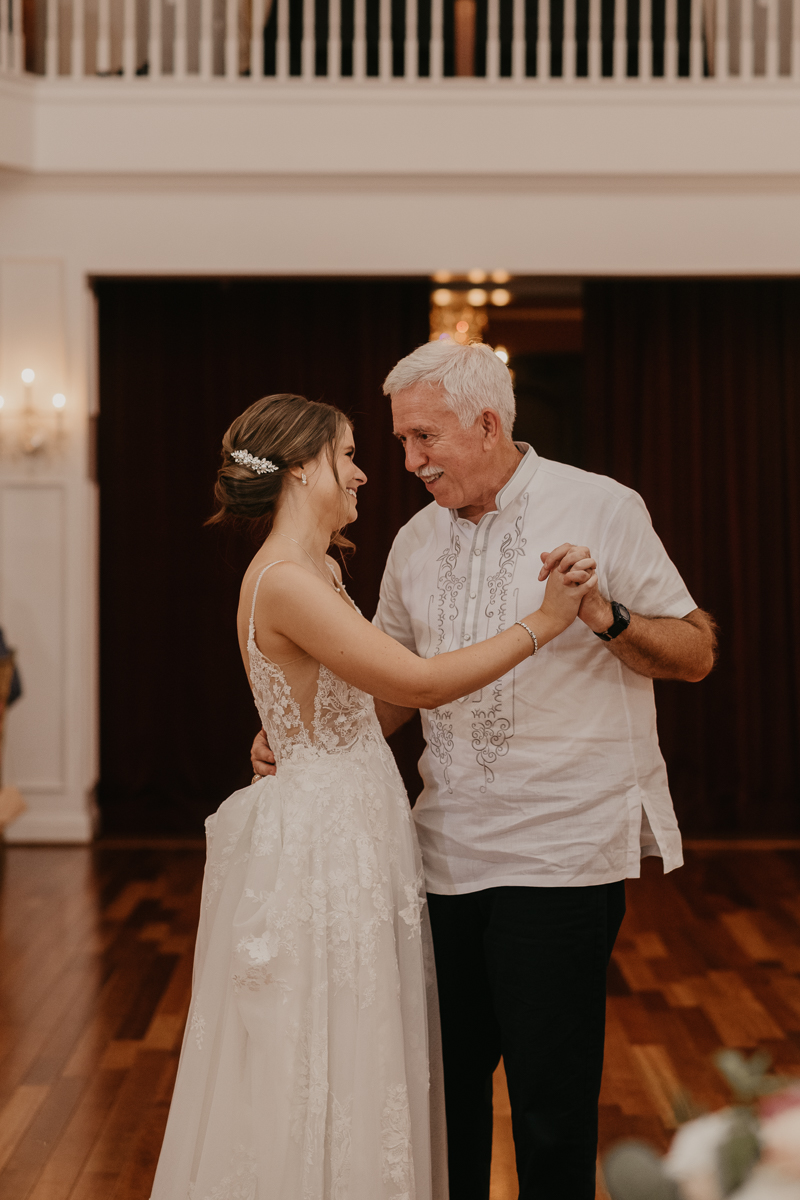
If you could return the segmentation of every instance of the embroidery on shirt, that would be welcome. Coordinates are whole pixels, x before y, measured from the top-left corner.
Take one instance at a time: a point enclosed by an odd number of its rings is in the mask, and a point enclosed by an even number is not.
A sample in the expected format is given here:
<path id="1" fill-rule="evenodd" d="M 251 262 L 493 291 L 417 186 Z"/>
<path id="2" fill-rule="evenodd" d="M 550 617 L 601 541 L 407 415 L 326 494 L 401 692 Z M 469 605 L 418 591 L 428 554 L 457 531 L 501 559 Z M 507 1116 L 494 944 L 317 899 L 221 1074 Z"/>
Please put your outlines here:
<path id="1" fill-rule="evenodd" d="M 508 591 L 513 579 L 519 558 L 524 557 L 527 539 L 521 534 L 528 505 L 528 494 L 523 495 L 524 507 L 514 523 L 514 530 L 506 533 L 501 542 L 499 562 L 497 571 L 487 578 L 486 584 L 488 595 L 485 614 L 488 619 L 497 621 L 493 632 L 502 632 L 506 627 L 506 616 Z"/>
<path id="2" fill-rule="evenodd" d="M 490 705 L 472 710 L 472 733 L 471 742 L 478 763 L 484 773 L 484 782 L 480 789 L 483 793 L 495 780 L 493 765 L 508 752 L 514 731 L 512 721 L 503 711 L 504 680 L 499 678 L 490 688 Z M 522 532 L 530 494 L 526 493 L 522 496 L 523 508 L 514 523 L 514 531 L 506 533 L 501 542 L 498 570 L 486 580 L 488 599 L 484 612 L 488 621 L 494 624 L 493 633 L 506 629 L 508 595 L 519 559 L 525 556 L 526 539 Z M 511 705 L 513 714 L 515 677 L 512 672 L 511 683 Z"/>
<path id="3" fill-rule="evenodd" d="M 451 793 L 449 768 L 452 764 L 452 752 L 454 744 L 454 738 L 452 722 L 452 709 L 435 709 L 428 712 L 428 731 L 427 740 L 429 750 L 440 763 L 443 769 L 443 779 Z"/>
<path id="4" fill-rule="evenodd" d="M 456 569 L 461 550 L 461 543 L 457 531 L 451 526 L 449 547 L 438 559 L 437 589 L 438 593 L 436 622 L 437 632 L 437 641 L 434 654 L 438 654 L 445 646 L 448 621 L 452 629 L 459 615 L 458 597 L 466 581 L 466 575 L 456 575 Z M 452 753 L 454 742 L 451 709 L 436 709 L 429 712 L 428 746 L 431 752 L 442 766 L 444 782 L 450 791 L 450 776 L 449 769 L 452 764 Z"/>
<path id="5" fill-rule="evenodd" d="M 451 527 L 449 549 L 442 554 L 437 561 L 439 565 L 437 578 L 438 600 L 437 623 L 438 639 L 435 653 L 440 652 L 445 642 L 447 620 L 453 626 L 459 615 L 458 597 L 466 581 L 466 576 L 458 576 L 455 571 L 461 551 L 461 544 L 457 532 Z M 446 614 L 446 607 L 451 611 Z"/>

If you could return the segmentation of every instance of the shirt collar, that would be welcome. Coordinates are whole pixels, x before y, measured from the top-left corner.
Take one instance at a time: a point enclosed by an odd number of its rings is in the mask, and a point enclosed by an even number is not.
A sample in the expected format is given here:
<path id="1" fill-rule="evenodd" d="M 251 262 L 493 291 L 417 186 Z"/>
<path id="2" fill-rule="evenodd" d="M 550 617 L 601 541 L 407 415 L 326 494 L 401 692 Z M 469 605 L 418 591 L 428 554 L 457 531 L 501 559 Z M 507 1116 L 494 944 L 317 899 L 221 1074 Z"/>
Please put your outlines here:
<path id="1" fill-rule="evenodd" d="M 516 447 L 522 452 L 519 464 L 512 476 L 496 495 L 496 509 L 501 512 L 512 504 L 529 484 L 538 468 L 540 459 L 533 447 L 526 442 L 515 442 Z M 450 514 L 453 521 L 460 522 L 458 511 L 450 509 Z M 488 512 L 485 516 L 491 516 Z"/>

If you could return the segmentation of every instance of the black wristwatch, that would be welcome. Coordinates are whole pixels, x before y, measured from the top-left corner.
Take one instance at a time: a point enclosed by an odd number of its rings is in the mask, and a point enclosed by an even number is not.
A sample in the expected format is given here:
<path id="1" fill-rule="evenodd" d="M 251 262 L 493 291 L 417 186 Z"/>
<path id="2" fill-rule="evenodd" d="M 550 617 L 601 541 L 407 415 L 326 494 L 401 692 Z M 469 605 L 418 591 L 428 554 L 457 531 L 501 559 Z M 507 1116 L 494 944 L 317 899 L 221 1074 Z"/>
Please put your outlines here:
<path id="1" fill-rule="evenodd" d="M 614 639 L 628 628 L 631 620 L 631 615 L 628 609 L 623 605 L 615 601 L 611 601 L 612 612 L 614 619 L 612 625 L 605 631 L 594 634 L 602 640 L 607 642 Z"/>

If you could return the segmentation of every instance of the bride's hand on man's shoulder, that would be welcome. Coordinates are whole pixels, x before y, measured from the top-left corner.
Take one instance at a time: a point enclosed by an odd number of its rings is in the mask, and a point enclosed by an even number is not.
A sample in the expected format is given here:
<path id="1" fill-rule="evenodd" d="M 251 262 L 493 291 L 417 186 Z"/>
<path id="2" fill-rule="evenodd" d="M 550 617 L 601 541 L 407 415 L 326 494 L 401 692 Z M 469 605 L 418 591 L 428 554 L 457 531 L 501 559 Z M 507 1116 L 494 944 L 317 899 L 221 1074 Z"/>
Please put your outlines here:
<path id="1" fill-rule="evenodd" d="M 263 777 L 276 774 L 275 756 L 270 748 L 265 731 L 262 728 L 256 736 L 251 747 L 251 762 L 254 774 Z"/>

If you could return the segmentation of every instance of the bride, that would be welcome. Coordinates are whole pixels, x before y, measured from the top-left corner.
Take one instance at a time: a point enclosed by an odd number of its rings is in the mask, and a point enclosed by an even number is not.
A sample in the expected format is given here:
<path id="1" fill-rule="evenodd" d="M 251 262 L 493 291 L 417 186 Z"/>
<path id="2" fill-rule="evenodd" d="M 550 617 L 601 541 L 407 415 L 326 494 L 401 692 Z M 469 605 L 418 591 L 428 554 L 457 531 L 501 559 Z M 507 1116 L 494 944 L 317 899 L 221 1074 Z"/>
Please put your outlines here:
<path id="1" fill-rule="evenodd" d="M 434 708 L 485 686 L 516 666 L 573 622 L 584 593 L 595 584 L 593 559 L 580 560 L 568 573 L 551 572 L 541 609 L 486 642 L 424 660 L 364 620 L 349 598 L 328 547 L 350 545 L 339 531 L 357 517 L 357 492 L 367 479 L 355 464 L 352 428 L 341 411 L 297 396 L 277 395 L 260 400 L 234 421 L 224 438 L 213 523 L 239 519 L 258 524 L 267 535 L 243 579 L 238 621 L 241 651 L 259 714 L 275 755 L 278 773 L 232 795 L 207 822 L 208 847 L 191 1003 L 174 1095 L 152 1194 L 160 1200 L 447 1200 L 447 1182 L 435 984 L 419 853 L 403 783 L 376 720 L 372 696 L 406 707 Z"/>

